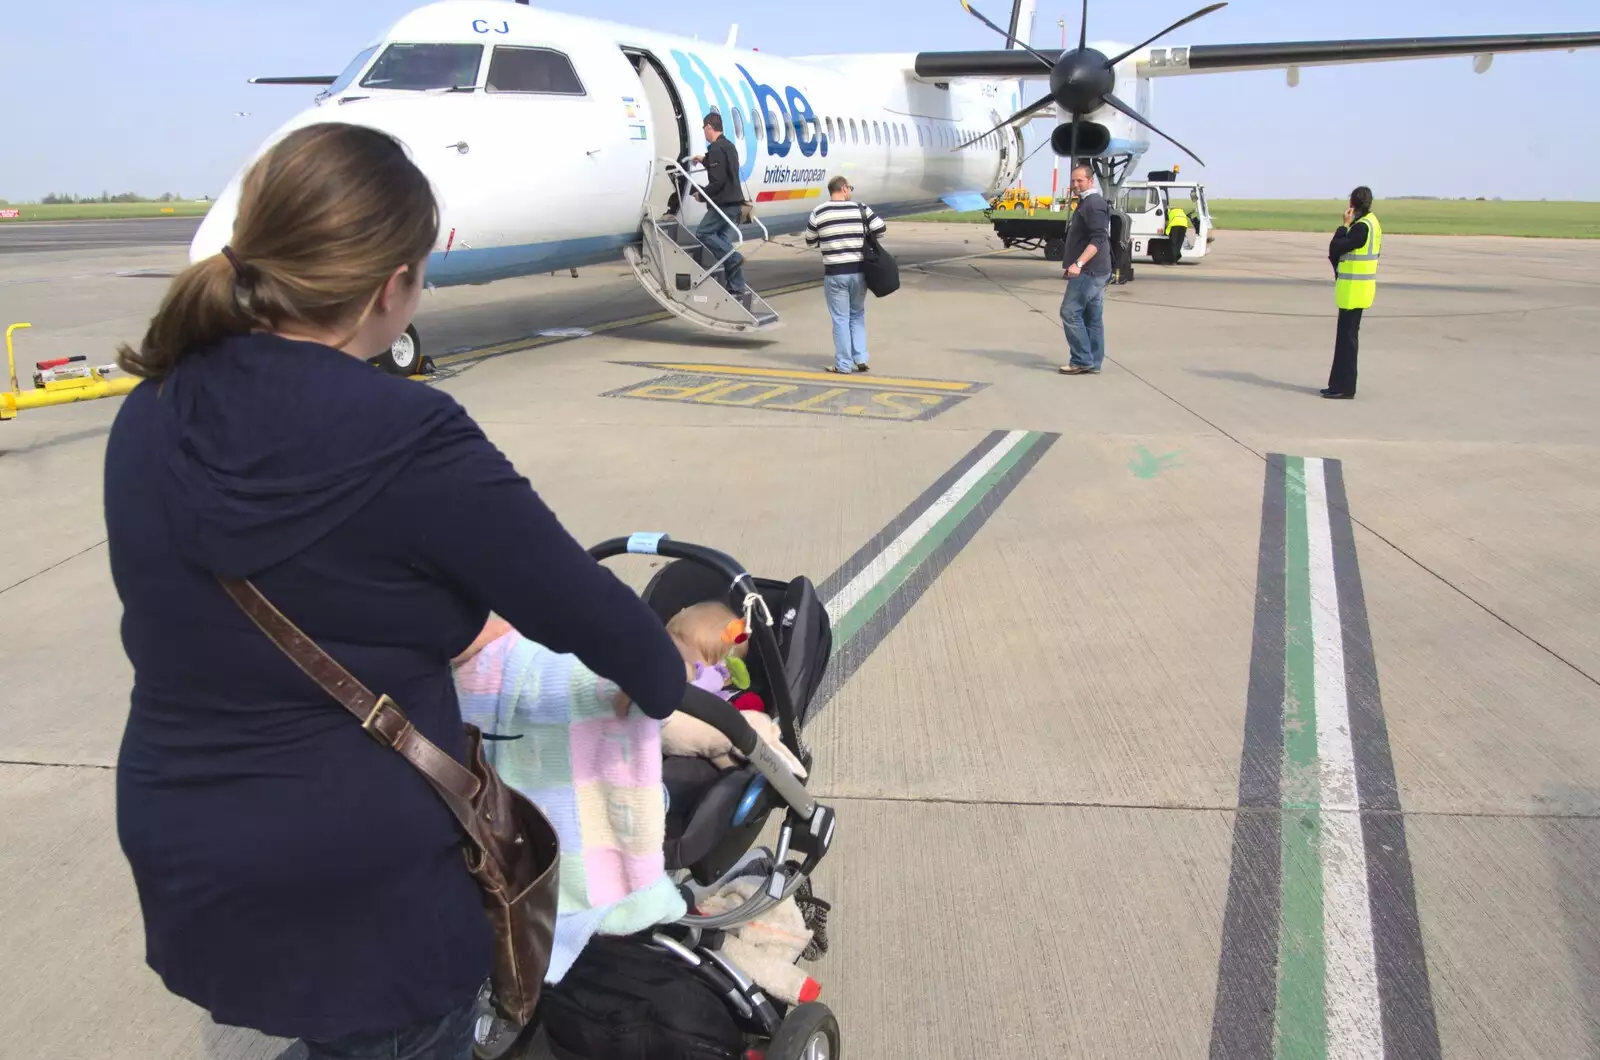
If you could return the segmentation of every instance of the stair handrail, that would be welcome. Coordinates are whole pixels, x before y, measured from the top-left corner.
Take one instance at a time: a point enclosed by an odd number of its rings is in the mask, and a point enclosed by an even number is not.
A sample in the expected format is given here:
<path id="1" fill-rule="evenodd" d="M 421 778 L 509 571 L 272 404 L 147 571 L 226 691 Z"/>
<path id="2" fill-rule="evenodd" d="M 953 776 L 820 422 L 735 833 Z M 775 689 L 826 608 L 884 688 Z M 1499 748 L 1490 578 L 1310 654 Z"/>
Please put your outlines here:
<path id="1" fill-rule="evenodd" d="M 736 252 L 742 247 L 745 241 L 742 226 L 732 220 L 719 205 L 714 202 L 707 196 L 701 196 L 702 201 L 719 215 L 735 232 L 735 238 L 728 252 L 705 269 L 708 276 L 713 274 Z M 693 188 L 703 188 L 702 185 L 695 184 L 690 173 L 675 159 L 664 157 L 660 159 L 668 173 L 676 172 Z M 765 241 L 770 241 L 770 232 L 759 218 L 751 217 L 761 230 Z"/>

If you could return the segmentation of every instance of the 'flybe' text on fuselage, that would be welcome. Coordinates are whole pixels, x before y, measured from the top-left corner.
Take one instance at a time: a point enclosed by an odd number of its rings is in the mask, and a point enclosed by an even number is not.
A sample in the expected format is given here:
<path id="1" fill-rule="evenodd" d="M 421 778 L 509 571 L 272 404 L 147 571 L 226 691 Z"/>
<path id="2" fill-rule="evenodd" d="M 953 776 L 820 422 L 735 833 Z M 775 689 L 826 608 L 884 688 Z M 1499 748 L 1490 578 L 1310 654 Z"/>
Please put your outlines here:
<path id="1" fill-rule="evenodd" d="M 726 77 L 718 76 L 701 56 L 673 49 L 670 53 L 678 67 L 680 78 L 695 96 L 700 115 L 715 111 L 725 117 L 724 133 L 736 139 L 741 156 L 740 180 L 748 180 L 755 170 L 758 150 L 764 147 L 766 154 L 773 159 L 787 158 L 794 149 L 805 158 L 828 156 L 828 142 L 812 106 L 801 91 L 788 85 L 781 91 L 757 81 L 743 64 L 733 64 L 740 76 L 737 86 Z M 737 121 L 726 121 L 738 109 Z M 757 115 L 765 115 L 765 120 L 755 120 Z M 791 182 L 802 178 L 790 175 Z"/>

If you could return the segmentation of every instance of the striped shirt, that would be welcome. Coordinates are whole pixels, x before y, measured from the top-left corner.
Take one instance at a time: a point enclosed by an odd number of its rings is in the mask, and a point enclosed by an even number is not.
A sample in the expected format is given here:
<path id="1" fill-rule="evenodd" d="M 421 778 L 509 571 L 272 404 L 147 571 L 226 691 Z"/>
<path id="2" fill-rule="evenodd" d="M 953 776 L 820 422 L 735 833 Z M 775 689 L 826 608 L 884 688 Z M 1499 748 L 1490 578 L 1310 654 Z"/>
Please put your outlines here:
<path id="1" fill-rule="evenodd" d="M 808 246 L 820 246 L 827 276 L 862 272 L 866 227 L 863 223 L 863 211 L 873 233 L 880 236 L 886 229 L 886 223 L 868 207 L 852 201 L 829 200 L 819 205 L 811 212 L 804 239 Z"/>

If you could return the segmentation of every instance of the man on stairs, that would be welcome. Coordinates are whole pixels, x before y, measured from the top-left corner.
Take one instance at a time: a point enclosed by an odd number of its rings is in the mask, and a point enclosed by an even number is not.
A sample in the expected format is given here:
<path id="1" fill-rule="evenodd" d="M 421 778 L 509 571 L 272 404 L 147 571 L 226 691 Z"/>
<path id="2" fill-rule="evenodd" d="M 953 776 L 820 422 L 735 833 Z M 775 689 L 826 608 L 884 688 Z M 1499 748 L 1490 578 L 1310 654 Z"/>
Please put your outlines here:
<path id="1" fill-rule="evenodd" d="M 740 163 L 736 147 L 723 134 L 723 117 L 714 111 L 705 116 L 702 129 L 709 146 L 705 154 L 694 157 L 693 162 L 705 165 L 707 183 L 702 193 L 697 191 L 695 196 L 715 205 L 716 209 L 708 207 L 706 214 L 696 229 L 696 236 L 712 255 L 712 260 L 702 263 L 708 267 L 725 255 L 729 255 L 722 266 L 723 284 L 730 293 L 748 304 L 749 292 L 744 280 L 742 255 L 733 249 L 734 230 L 732 220 L 740 216 L 743 194 L 740 178 Z"/>

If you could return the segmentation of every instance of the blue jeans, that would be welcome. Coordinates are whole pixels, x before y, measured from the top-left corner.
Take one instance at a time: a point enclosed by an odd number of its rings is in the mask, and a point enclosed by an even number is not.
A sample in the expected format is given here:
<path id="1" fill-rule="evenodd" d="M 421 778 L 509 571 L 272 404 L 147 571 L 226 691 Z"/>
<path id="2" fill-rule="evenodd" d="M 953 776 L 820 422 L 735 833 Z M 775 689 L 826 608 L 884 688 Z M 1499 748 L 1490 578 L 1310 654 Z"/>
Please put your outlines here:
<path id="1" fill-rule="evenodd" d="M 733 247 L 733 226 L 727 222 L 709 205 L 706 214 L 697 227 L 695 233 L 700 242 L 710 251 L 712 258 L 703 264 L 708 267 L 728 253 Z M 738 295 L 746 289 L 743 273 L 743 256 L 735 251 L 723 265 L 725 280 L 724 285 L 729 292 Z"/>
<path id="2" fill-rule="evenodd" d="M 475 995 L 463 1005 L 442 1017 L 406 1027 L 378 1032 L 362 1032 L 326 1042 L 305 1042 L 309 1060 L 473 1060 L 473 1035 L 476 1000 Z"/>
<path id="3" fill-rule="evenodd" d="M 1103 294 L 1110 278 L 1109 274 L 1097 276 L 1085 272 L 1076 277 L 1069 277 L 1060 311 L 1060 315 L 1071 354 L 1070 363 L 1097 371 L 1101 369 L 1105 353 L 1103 317 Z"/>
<path id="4" fill-rule="evenodd" d="M 868 364 L 865 322 L 866 280 L 863 273 L 827 275 L 824 280 L 824 294 L 830 312 L 835 350 L 836 366 L 841 372 L 853 372 L 856 366 Z"/>

